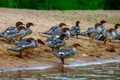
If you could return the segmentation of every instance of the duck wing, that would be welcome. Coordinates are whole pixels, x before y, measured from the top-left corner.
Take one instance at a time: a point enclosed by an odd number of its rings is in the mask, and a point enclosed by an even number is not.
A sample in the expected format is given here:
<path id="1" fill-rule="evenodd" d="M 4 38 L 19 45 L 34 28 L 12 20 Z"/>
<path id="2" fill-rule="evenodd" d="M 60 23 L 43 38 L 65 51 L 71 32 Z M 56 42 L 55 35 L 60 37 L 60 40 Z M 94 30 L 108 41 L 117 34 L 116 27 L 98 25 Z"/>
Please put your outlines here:
<path id="1" fill-rule="evenodd" d="M 56 39 L 52 41 L 52 44 L 57 47 L 61 46 L 66 44 L 65 40 Z"/>
<path id="2" fill-rule="evenodd" d="M 38 46 L 37 45 L 36 42 L 30 42 L 32 43 L 21 45 L 17 45 L 16 47 L 12 48 L 8 48 L 8 50 L 18 51 L 30 48 L 34 48 Z"/>
<path id="3" fill-rule="evenodd" d="M 30 43 L 28 41 L 27 43 L 27 38 L 25 38 L 17 42 L 15 42 L 16 47 L 18 45 L 26 45 Z"/>
<path id="4" fill-rule="evenodd" d="M 56 57 L 63 58 L 69 56 L 71 53 L 71 49 L 67 48 L 62 48 L 64 49 L 61 49 L 57 51 L 53 52 L 53 53 Z"/>

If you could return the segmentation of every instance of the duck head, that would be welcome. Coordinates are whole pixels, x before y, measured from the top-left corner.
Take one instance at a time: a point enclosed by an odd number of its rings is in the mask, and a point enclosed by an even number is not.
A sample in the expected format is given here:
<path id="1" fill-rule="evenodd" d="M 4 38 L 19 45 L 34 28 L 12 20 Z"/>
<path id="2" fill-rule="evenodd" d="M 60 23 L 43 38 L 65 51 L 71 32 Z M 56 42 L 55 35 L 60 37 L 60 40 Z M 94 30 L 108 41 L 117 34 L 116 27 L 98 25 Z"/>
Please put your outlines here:
<path id="1" fill-rule="evenodd" d="M 17 22 L 16 22 L 15 26 L 18 27 L 21 25 L 25 25 L 21 22 L 19 21 Z"/>
<path id="2" fill-rule="evenodd" d="M 65 23 L 61 23 L 60 22 L 59 27 L 67 26 Z"/>
<path id="3" fill-rule="evenodd" d="M 27 42 L 31 43 L 31 42 L 35 40 L 34 38 L 27 38 Z"/>
<path id="4" fill-rule="evenodd" d="M 107 23 L 107 21 L 103 20 L 101 20 L 100 23 L 101 24 Z"/>
<path id="5" fill-rule="evenodd" d="M 26 25 L 27 29 L 28 28 L 31 26 L 35 26 L 32 22 L 28 22 Z"/>
<path id="6" fill-rule="evenodd" d="M 64 28 L 62 28 L 62 33 L 63 31 L 66 36 L 65 39 L 68 39 L 70 36 L 70 31 L 69 33 L 70 29 L 66 27 Z"/>
<path id="7" fill-rule="evenodd" d="M 120 25 L 120 24 L 116 23 L 118 24 L 115 24 L 114 29 L 118 29 Z"/>
<path id="8" fill-rule="evenodd" d="M 115 30 L 116 29 L 111 28 L 107 31 L 110 32 L 111 34 L 111 32 Z"/>
<path id="9" fill-rule="evenodd" d="M 18 28 L 18 31 L 20 31 L 26 28 L 24 26 L 20 26 L 16 28 Z"/>
<path id="10" fill-rule="evenodd" d="M 59 38 L 59 39 L 64 40 L 64 38 L 67 36 L 65 34 L 61 34 Z"/>
<path id="11" fill-rule="evenodd" d="M 76 21 L 76 26 L 79 26 L 80 22 L 81 21 Z"/>
<path id="12" fill-rule="evenodd" d="M 97 23 L 95 24 L 95 28 L 96 28 L 101 24 Z"/>
<path id="13" fill-rule="evenodd" d="M 37 39 L 37 42 L 40 44 L 44 45 L 45 47 L 45 43 L 40 39 Z"/>
<path id="14" fill-rule="evenodd" d="M 66 32 L 70 30 L 70 29 L 66 27 L 61 29 L 63 30 L 61 31 Z"/>

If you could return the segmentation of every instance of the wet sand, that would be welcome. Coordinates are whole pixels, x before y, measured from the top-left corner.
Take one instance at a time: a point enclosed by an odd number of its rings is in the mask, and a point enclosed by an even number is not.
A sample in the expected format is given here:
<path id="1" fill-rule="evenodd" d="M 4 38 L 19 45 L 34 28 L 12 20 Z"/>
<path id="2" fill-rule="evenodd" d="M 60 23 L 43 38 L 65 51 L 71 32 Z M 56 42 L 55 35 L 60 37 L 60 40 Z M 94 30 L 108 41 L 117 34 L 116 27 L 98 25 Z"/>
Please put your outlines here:
<path id="1" fill-rule="evenodd" d="M 104 19 L 108 21 L 105 25 L 107 29 L 114 27 L 115 22 L 116 23 L 120 23 L 120 11 L 104 11 L 100 10 L 92 11 L 53 11 L 35 10 L 32 10 L 18 9 L 14 9 L 0 8 L 0 17 L 1 15 L 0 22 L 0 31 L 6 30 L 5 29 L 8 27 L 14 25 L 17 21 L 21 21 L 25 24 L 28 22 L 32 22 L 37 25 L 32 27 L 33 33 L 32 35 L 26 37 L 32 37 L 36 39 L 39 38 L 43 40 L 44 41 L 46 40 L 47 36 L 42 34 L 41 33 L 47 30 L 52 26 L 57 25 L 61 22 L 63 22 L 67 24 L 69 28 L 74 25 L 76 20 L 80 20 L 81 32 L 85 31 L 88 27 L 94 26 L 95 23 L 100 21 Z M 54 67 L 60 65 L 61 65 L 60 59 L 57 58 L 53 55 L 50 52 L 51 49 L 49 47 L 41 45 L 38 47 L 28 52 L 23 52 L 23 57 L 22 59 L 18 57 L 19 53 L 19 52 L 8 51 L 7 48 L 13 46 L 11 43 L 11 45 L 6 43 L 5 41 L 0 40 L 0 71 L 8 71 L 22 69 L 44 69 Z M 95 63 L 96 61 L 96 65 L 98 62 L 105 63 L 103 62 L 119 61 L 120 59 L 120 41 L 116 40 L 112 40 L 112 42 L 108 42 L 105 46 L 103 43 L 103 41 L 99 41 L 95 40 L 92 42 L 91 43 L 88 37 L 79 36 L 79 39 L 71 38 L 68 40 L 67 41 L 67 45 L 63 47 L 70 47 L 70 45 L 74 43 L 78 43 L 82 45 L 84 47 L 79 47 L 78 46 L 76 55 L 70 58 L 66 59 L 65 60 L 65 66 L 84 64 L 91 63 Z M 44 43 L 47 45 L 47 42 Z M 112 53 L 111 50 L 114 50 Z"/>

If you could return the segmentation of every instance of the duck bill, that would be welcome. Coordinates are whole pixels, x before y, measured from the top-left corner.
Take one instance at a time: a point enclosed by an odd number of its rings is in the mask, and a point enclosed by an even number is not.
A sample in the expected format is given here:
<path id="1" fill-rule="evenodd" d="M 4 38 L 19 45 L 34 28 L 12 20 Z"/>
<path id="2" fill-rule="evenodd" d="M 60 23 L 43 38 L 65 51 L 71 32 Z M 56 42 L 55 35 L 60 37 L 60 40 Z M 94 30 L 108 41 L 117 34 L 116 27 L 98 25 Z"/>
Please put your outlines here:
<path id="1" fill-rule="evenodd" d="M 32 26 L 36 26 L 34 23 Z"/>
<path id="2" fill-rule="evenodd" d="M 44 45 L 45 47 L 45 43 L 41 41 L 40 44 Z"/>
<path id="3" fill-rule="evenodd" d="M 22 24 L 22 26 L 25 26 L 25 24 Z"/>
<path id="4" fill-rule="evenodd" d="M 69 26 L 65 24 L 64 26 Z"/>
<path id="5" fill-rule="evenodd" d="M 39 39 L 37 40 L 39 44 L 41 44 L 45 46 L 45 43 L 41 40 Z"/>

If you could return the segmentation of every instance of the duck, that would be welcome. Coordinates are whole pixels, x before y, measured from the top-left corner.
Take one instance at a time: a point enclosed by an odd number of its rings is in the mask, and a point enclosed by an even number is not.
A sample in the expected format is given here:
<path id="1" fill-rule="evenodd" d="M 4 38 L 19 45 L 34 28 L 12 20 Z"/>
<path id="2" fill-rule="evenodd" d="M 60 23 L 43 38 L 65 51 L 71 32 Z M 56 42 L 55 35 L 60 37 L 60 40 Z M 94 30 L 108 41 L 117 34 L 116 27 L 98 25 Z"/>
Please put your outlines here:
<path id="1" fill-rule="evenodd" d="M 76 49 L 78 46 L 81 47 L 81 45 L 77 43 L 73 44 L 71 48 L 63 48 L 59 50 L 55 51 L 52 52 L 52 54 L 61 59 L 62 64 L 66 63 L 64 61 L 64 59 L 65 59 L 74 55 L 75 55 L 77 50 Z"/>
<path id="2" fill-rule="evenodd" d="M 5 31 L 1 32 L 0 33 L 0 37 L 4 37 L 3 38 L 7 37 L 7 36 L 15 33 L 18 32 L 18 27 L 22 25 L 24 25 L 23 22 L 18 21 L 17 23 L 16 21 L 15 27 L 8 27 Z"/>
<path id="3" fill-rule="evenodd" d="M 120 24 L 115 24 L 114 27 L 114 31 L 112 31 L 112 35 L 113 35 L 112 39 L 115 40 L 116 40 L 117 36 L 120 35 L 120 32 L 119 28 Z"/>
<path id="4" fill-rule="evenodd" d="M 25 36 L 32 34 L 32 29 L 29 27 L 34 26 L 35 26 L 32 22 L 28 22 L 26 25 L 26 28 L 24 29 L 26 33 L 25 32 Z"/>
<path id="5" fill-rule="evenodd" d="M 104 37 L 106 38 L 103 39 L 105 46 L 108 41 L 111 42 L 112 38 L 113 40 L 116 35 L 114 31 L 116 29 L 110 28 L 107 32 L 105 36 Z"/>
<path id="6" fill-rule="evenodd" d="M 116 23 L 114 26 L 114 31 L 112 28 L 111 30 L 113 30 L 112 33 L 112 37 L 113 35 L 112 39 L 114 39 L 114 40 L 119 38 L 120 34 L 120 32 L 119 28 L 120 24 Z M 98 36 L 97 40 L 104 40 L 107 36 L 109 32 L 109 30 L 106 31 L 102 33 Z"/>
<path id="7" fill-rule="evenodd" d="M 68 40 L 70 38 L 70 34 L 69 30 L 71 29 L 64 27 L 66 28 L 61 28 L 63 29 L 58 31 L 53 35 L 52 35 L 45 40 L 47 41 L 51 41 L 60 37 L 61 34 L 65 34 Z"/>
<path id="8" fill-rule="evenodd" d="M 17 38 L 20 38 L 17 40 L 20 40 L 24 37 L 29 35 L 32 34 L 32 29 L 29 27 L 34 26 L 35 26 L 32 22 L 28 22 L 26 25 L 26 29 L 25 27 L 22 31 L 23 35 L 22 33 L 19 37 L 19 34 Z M 20 33 L 20 32 L 19 31 L 19 33 Z"/>
<path id="9" fill-rule="evenodd" d="M 14 43 L 14 45 L 18 46 L 19 45 L 24 45 L 29 43 L 28 39 L 32 39 L 31 38 L 30 38 L 25 38 L 21 40 Z M 42 40 L 38 39 L 37 41 L 42 44 L 45 45 L 45 44 Z M 32 40 L 33 39 L 34 39 L 33 37 Z"/>
<path id="10" fill-rule="evenodd" d="M 100 23 L 99 27 L 101 28 L 101 32 L 105 32 L 106 30 L 105 26 L 103 25 L 108 22 L 105 20 L 101 20 Z"/>
<path id="11" fill-rule="evenodd" d="M 55 49 L 59 50 L 59 48 L 65 45 L 66 45 L 66 41 L 63 39 L 67 36 L 65 34 L 61 34 L 59 38 L 52 40 L 49 44 L 48 42 L 48 47 L 49 47 L 53 50 L 51 51 L 55 51 Z"/>
<path id="12" fill-rule="evenodd" d="M 58 29 L 55 31 L 54 32 L 52 35 L 59 35 L 66 32 L 69 32 L 70 29 L 66 27 L 60 29 Z"/>
<path id="13" fill-rule="evenodd" d="M 8 48 L 8 50 L 17 51 L 15 52 L 20 52 L 19 55 L 20 58 L 22 58 L 22 53 L 23 51 L 32 49 L 38 47 L 38 43 L 44 45 L 45 47 L 45 43 L 40 39 L 35 40 L 34 38 L 28 38 L 21 43 L 23 44 L 20 43 L 16 44 L 14 48 Z"/>
<path id="14" fill-rule="evenodd" d="M 97 26 L 97 31 L 98 29 L 99 33 L 102 33 L 106 31 L 104 24 L 108 22 L 104 20 L 101 20 L 98 27 Z M 89 36 L 89 33 L 95 32 L 94 31 L 95 28 L 94 27 L 90 27 L 86 30 L 88 31 L 81 32 L 80 35 L 83 36 Z M 100 37 L 100 35 L 97 35 L 93 38 L 96 39 L 98 40 Z"/>
<path id="15" fill-rule="evenodd" d="M 14 43 L 14 45 L 19 46 L 17 45 L 22 45 L 30 43 L 26 40 L 29 38 L 24 38 Z"/>
<path id="16" fill-rule="evenodd" d="M 101 24 L 97 23 L 95 24 L 95 28 L 93 28 L 93 29 L 89 31 L 88 35 L 90 39 L 90 43 L 91 42 L 93 41 L 95 36 L 100 34 L 101 33 L 99 25 Z"/>
<path id="17" fill-rule="evenodd" d="M 51 29 L 42 33 L 45 34 L 49 35 L 54 34 L 55 31 L 61 29 L 62 29 L 63 26 L 68 26 L 64 23 L 60 23 L 58 26 L 54 26 L 50 28 Z"/>
<path id="18" fill-rule="evenodd" d="M 25 34 L 25 30 L 24 32 L 25 27 L 23 26 L 19 26 L 18 29 L 19 32 L 17 32 L 13 34 L 7 36 L 6 38 L 8 41 L 15 40 L 21 40 Z"/>
<path id="19" fill-rule="evenodd" d="M 84 36 L 89 37 L 89 34 L 95 31 L 95 27 L 90 27 L 85 31 L 80 33 L 81 36 Z"/>
<path id="20" fill-rule="evenodd" d="M 77 39 L 78 37 L 78 36 L 80 33 L 80 25 L 79 27 L 80 21 L 76 21 L 76 25 L 71 27 L 70 32 L 71 36 L 76 36 Z"/>
<path id="21" fill-rule="evenodd" d="M 115 40 L 116 38 L 116 40 L 120 40 L 120 27 L 119 29 L 120 24 L 118 23 L 116 23 L 114 27 L 115 30 L 114 31 L 116 34 Z"/>
<path id="22" fill-rule="evenodd" d="M 63 28 L 62 30 L 63 34 L 65 34 L 67 39 L 71 38 L 70 37 L 70 29 L 68 28 Z"/>
<path id="23" fill-rule="evenodd" d="M 101 20 L 98 28 L 99 28 L 99 33 L 101 33 L 95 36 L 94 35 L 94 39 L 99 40 L 101 36 L 101 34 L 105 32 L 106 30 L 105 26 L 103 25 L 108 22 L 104 20 Z"/>
<path id="24" fill-rule="evenodd" d="M 80 35 L 83 36 L 88 36 L 88 31 L 83 31 L 85 32 L 81 32 Z"/>

